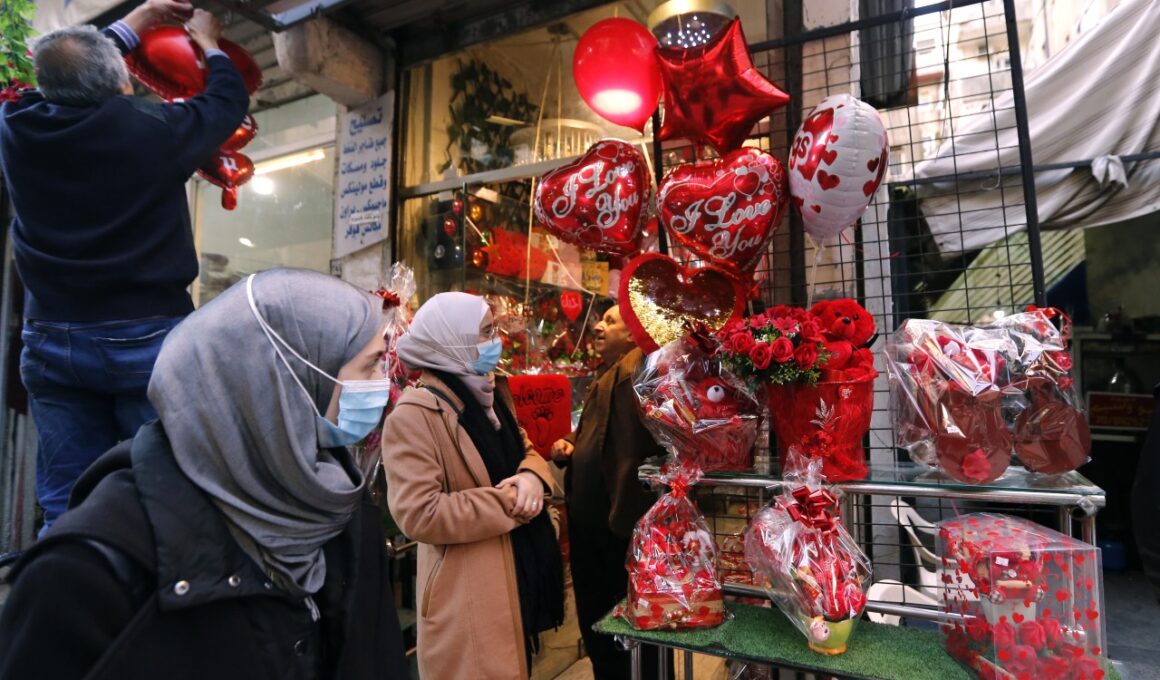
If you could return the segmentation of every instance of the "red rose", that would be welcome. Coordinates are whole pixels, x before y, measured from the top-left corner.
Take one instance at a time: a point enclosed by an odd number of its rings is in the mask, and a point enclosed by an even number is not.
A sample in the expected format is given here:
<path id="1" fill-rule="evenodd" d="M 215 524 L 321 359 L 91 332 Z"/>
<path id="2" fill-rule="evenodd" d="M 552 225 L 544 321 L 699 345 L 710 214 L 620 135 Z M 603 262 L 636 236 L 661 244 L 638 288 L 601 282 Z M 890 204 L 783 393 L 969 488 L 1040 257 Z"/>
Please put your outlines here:
<path id="1" fill-rule="evenodd" d="M 1105 673 L 1097 659 L 1090 656 L 1084 656 L 1073 660 L 1071 670 L 1071 680 L 1100 680 L 1104 677 Z"/>
<path id="2" fill-rule="evenodd" d="M 1037 651 L 1042 650 L 1046 645 L 1046 635 L 1043 627 L 1035 621 L 1026 621 L 1019 626 L 1018 633 L 1019 642 L 1024 645 L 1028 645 Z"/>
<path id="3" fill-rule="evenodd" d="M 1037 664 L 1035 676 L 1047 680 L 1062 680 L 1067 677 L 1070 667 L 1066 659 L 1056 656 L 1047 656 L 1049 657 L 1040 658 Z"/>
<path id="4" fill-rule="evenodd" d="M 743 355 L 747 355 L 756 343 L 754 339 L 750 333 L 746 331 L 741 331 L 731 336 L 730 343 L 733 351 L 738 354 Z"/>
<path id="5" fill-rule="evenodd" d="M 996 649 L 1001 650 L 1009 649 L 1015 645 L 1016 637 L 1016 630 L 1011 624 L 1004 622 L 1000 622 L 994 626 L 993 636 Z"/>
<path id="6" fill-rule="evenodd" d="M 1072 358 L 1069 352 L 1064 350 L 1065 351 L 1053 351 L 1047 353 L 1061 371 L 1070 371 L 1073 365 Z"/>
<path id="7" fill-rule="evenodd" d="M 773 360 L 779 363 L 787 363 L 794 355 L 794 349 L 792 341 L 784 337 L 779 337 L 770 345 L 772 352 Z"/>
<path id="8" fill-rule="evenodd" d="M 1056 620 L 1052 618 L 1044 618 L 1039 622 L 1044 632 L 1046 645 L 1050 649 L 1056 648 L 1062 640 L 1063 633 L 1061 624 Z"/>
<path id="9" fill-rule="evenodd" d="M 1033 673 L 1036 669 L 1038 658 L 1035 650 L 1031 647 L 1027 645 L 1017 645 L 1011 651 L 1012 659 L 1005 664 L 1007 669 L 1017 674 L 1025 673 L 1029 674 Z"/>
<path id="10" fill-rule="evenodd" d="M 758 370 L 764 370 L 769 367 L 772 356 L 772 350 L 769 343 L 761 342 L 757 342 L 749 351 L 749 359 Z"/>
<path id="11" fill-rule="evenodd" d="M 818 352 L 815 345 L 807 343 L 800 346 L 794 351 L 794 359 L 798 366 L 803 370 L 809 370 L 814 368 L 818 358 Z"/>
<path id="12" fill-rule="evenodd" d="M 981 617 L 975 617 L 968 621 L 966 625 L 966 631 L 971 640 L 978 642 L 982 642 L 986 639 L 990 632 L 990 627 L 985 618 Z"/>

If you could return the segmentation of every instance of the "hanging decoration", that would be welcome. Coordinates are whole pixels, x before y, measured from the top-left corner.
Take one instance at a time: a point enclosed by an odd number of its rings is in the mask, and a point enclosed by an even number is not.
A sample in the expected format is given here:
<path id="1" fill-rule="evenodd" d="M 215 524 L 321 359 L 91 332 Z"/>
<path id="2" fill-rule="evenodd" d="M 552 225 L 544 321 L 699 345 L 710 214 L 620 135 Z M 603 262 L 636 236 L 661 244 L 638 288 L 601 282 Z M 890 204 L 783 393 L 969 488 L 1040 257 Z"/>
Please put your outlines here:
<path id="1" fill-rule="evenodd" d="M 788 161 L 790 189 L 794 202 L 801 214 L 805 229 L 817 245 L 840 233 L 861 217 L 885 175 L 889 160 L 889 147 L 886 130 L 876 110 L 869 105 L 848 95 L 835 95 L 822 100 L 802 123 L 793 140 Z"/>
<path id="2" fill-rule="evenodd" d="M 565 316 L 573 323 L 576 322 L 583 310 L 583 299 L 580 293 L 576 291 L 570 290 L 560 294 L 560 307 Z"/>
<path id="3" fill-rule="evenodd" d="M 731 320 L 741 316 L 746 297 L 726 270 L 710 265 L 698 268 L 684 267 L 668 256 L 658 253 L 646 253 L 631 260 L 621 274 L 619 301 L 621 314 L 637 345 L 647 354 L 687 334 L 689 325 L 702 324 L 715 333 Z"/>
<path id="4" fill-rule="evenodd" d="M 664 113 L 659 139 L 686 138 L 695 143 L 710 144 L 721 156 L 740 147 L 758 121 L 789 101 L 789 96 L 771 83 L 753 66 L 739 19 L 734 19 L 729 26 L 706 45 L 689 49 L 678 47 L 663 47 L 656 49 L 664 84 Z"/>
<path id="5" fill-rule="evenodd" d="M 208 181 L 222 189 L 221 206 L 227 210 L 235 210 L 237 203 L 237 188 L 251 180 L 254 174 L 254 166 L 251 160 L 245 155 L 235 151 L 221 150 L 209 161 L 197 169 L 197 173 Z"/>
<path id="6" fill-rule="evenodd" d="M 786 174 L 780 162 L 770 154 L 752 147 L 727 153 L 723 159 L 703 163 L 678 165 L 662 182 L 658 192 L 658 214 L 672 238 L 703 260 L 720 267 L 740 280 L 748 280 L 764 254 L 790 202 Z"/>
<path id="7" fill-rule="evenodd" d="M 258 127 L 256 121 L 252 115 L 247 114 L 240 125 L 226 142 L 222 144 L 221 149 L 224 151 L 234 151 L 239 150 L 246 146 L 256 135 L 258 131 Z"/>
<path id="8" fill-rule="evenodd" d="M 573 59 L 573 77 L 581 97 L 594 112 L 613 123 L 633 128 L 641 132 L 657 107 L 662 87 L 656 56 L 657 39 L 643 26 L 632 20 L 621 18 L 610 18 L 596 23 L 583 34 L 577 44 Z"/>
<path id="9" fill-rule="evenodd" d="M 596 251 L 617 255 L 632 255 L 639 252 L 643 226 L 648 218 L 646 208 L 651 192 L 650 171 L 643 157 L 634 146 L 622 141 L 609 139 L 597 142 L 577 161 L 547 173 L 537 182 L 534 205 L 536 219 L 561 240 Z"/>

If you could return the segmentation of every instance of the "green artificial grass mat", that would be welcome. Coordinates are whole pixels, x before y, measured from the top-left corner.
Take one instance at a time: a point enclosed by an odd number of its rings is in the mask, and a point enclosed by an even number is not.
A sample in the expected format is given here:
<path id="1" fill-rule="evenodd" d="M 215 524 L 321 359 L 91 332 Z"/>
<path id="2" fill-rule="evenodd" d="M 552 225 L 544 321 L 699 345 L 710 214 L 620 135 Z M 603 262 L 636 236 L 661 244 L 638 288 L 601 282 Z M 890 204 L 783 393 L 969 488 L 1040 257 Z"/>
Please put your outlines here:
<path id="1" fill-rule="evenodd" d="M 954 660 L 943 650 L 941 635 L 937 631 L 903 627 L 860 621 L 850 638 L 846 653 L 835 656 L 819 655 L 808 648 L 805 638 L 779 610 L 729 602 L 727 608 L 734 617 L 718 627 L 683 631 L 637 631 L 624 620 L 607 616 L 595 625 L 597 632 L 718 656 L 849 677 L 882 680 L 967 680 L 975 676 Z M 1119 674 L 1109 666 L 1106 680 L 1120 680 Z"/>

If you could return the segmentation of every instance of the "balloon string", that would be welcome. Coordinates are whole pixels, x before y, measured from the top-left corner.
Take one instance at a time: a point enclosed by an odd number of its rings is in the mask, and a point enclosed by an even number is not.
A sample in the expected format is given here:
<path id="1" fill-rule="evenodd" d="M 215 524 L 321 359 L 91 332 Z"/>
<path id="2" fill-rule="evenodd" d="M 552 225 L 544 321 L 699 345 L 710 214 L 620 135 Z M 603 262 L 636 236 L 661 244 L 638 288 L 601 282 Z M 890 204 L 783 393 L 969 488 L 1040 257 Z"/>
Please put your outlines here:
<path id="1" fill-rule="evenodd" d="M 819 242 L 815 242 L 812 236 L 807 234 L 807 238 L 814 249 L 814 258 L 810 272 L 807 294 L 807 309 L 811 308 L 817 282 L 817 269 L 825 247 L 825 238 Z"/>

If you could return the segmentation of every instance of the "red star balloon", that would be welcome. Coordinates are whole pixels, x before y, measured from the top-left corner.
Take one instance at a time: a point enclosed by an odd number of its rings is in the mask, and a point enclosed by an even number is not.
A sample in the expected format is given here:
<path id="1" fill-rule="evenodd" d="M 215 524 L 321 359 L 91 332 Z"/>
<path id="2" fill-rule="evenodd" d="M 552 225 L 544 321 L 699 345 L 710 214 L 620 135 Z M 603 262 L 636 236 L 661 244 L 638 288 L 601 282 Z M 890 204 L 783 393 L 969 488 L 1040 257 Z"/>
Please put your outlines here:
<path id="1" fill-rule="evenodd" d="M 788 103 L 790 97 L 770 82 L 753 66 L 739 19 L 735 19 L 727 28 L 702 47 L 688 48 L 659 47 L 657 52 L 664 82 L 664 117 L 659 135 L 661 140 L 683 137 L 698 143 L 708 143 L 721 155 L 739 148 L 756 123 L 775 109 Z"/>

